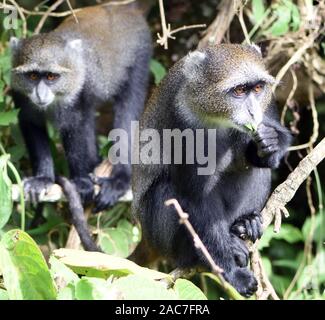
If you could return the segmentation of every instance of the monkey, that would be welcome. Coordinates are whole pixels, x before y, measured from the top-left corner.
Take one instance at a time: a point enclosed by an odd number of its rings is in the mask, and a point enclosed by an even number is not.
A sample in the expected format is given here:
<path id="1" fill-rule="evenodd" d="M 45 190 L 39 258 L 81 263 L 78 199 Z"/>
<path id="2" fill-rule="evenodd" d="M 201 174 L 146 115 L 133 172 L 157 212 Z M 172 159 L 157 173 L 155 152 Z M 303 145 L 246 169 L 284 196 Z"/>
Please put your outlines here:
<path id="1" fill-rule="evenodd" d="M 36 35 L 26 39 L 11 38 L 12 62 L 11 86 L 14 103 L 19 110 L 19 125 L 27 147 L 34 176 L 24 179 L 24 191 L 36 203 L 40 193 L 55 181 L 55 174 L 46 127 L 48 121 L 54 124 L 55 128 L 59 131 L 68 164 L 71 181 L 76 185 L 84 203 L 95 202 L 93 212 L 98 212 L 115 204 L 120 197 L 129 189 L 131 181 L 131 163 L 116 164 L 109 178 L 93 178 L 89 175 L 100 161 L 96 140 L 95 125 L 95 111 L 97 106 L 113 101 L 114 117 L 114 128 L 120 128 L 127 131 L 129 141 L 131 133 L 130 124 L 132 120 L 137 120 L 143 110 L 146 94 L 149 70 L 149 63 L 152 51 L 150 30 L 141 12 L 134 4 L 111 6 L 105 4 L 84 8 L 76 12 L 77 23 L 72 15 L 64 20 L 57 28 L 50 32 Z M 101 187 L 99 195 L 94 195 L 94 183 Z M 124 140 L 119 142 L 123 145 L 129 142 Z"/>
<path id="2" fill-rule="evenodd" d="M 282 158 L 291 142 L 291 133 L 280 124 L 272 89 L 275 80 L 267 71 L 259 48 L 254 45 L 222 44 L 197 50 L 178 61 L 171 69 L 150 97 L 140 121 L 140 135 L 148 129 L 154 129 L 162 136 L 165 129 L 174 130 L 204 130 L 204 145 L 205 153 L 210 142 L 215 142 L 211 155 L 215 168 L 208 174 L 199 174 L 198 169 L 203 165 L 196 159 L 191 163 L 171 161 L 164 164 L 164 158 L 169 151 L 174 158 L 177 149 L 165 150 L 160 145 L 159 163 L 150 163 L 146 157 L 142 156 L 138 164 L 133 165 L 132 185 L 134 198 L 132 206 L 132 212 L 141 224 L 144 241 L 155 251 L 179 268 L 210 268 L 207 259 L 195 245 L 188 231 L 179 222 L 179 218 L 173 206 L 168 207 L 164 204 L 167 199 L 176 198 L 205 246 L 218 266 L 222 268 L 224 278 L 244 296 L 251 296 L 257 289 L 257 281 L 248 267 L 249 252 L 244 239 L 255 241 L 262 236 L 262 218 L 260 213 L 269 195 L 271 186 L 271 170 L 278 167 Z M 140 153 L 150 140 L 140 139 Z M 195 151 L 201 147 L 197 137 L 193 134 Z M 182 155 L 186 154 L 185 145 L 183 142 L 179 148 Z M 209 140 L 209 132 L 214 133 Z"/>

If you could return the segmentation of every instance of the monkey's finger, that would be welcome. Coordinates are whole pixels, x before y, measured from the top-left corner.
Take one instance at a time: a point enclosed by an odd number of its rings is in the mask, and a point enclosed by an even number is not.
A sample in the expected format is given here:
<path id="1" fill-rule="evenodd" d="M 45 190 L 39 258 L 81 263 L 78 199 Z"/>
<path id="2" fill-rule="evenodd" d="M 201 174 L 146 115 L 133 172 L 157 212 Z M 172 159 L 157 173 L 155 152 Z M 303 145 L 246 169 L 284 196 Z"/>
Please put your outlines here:
<path id="1" fill-rule="evenodd" d="M 254 243 L 258 238 L 258 234 L 259 234 L 257 221 L 256 219 L 252 219 L 251 221 L 251 225 L 252 235 L 251 239 Z"/>
<path id="2" fill-rule="evenodd" d="M 252 230 L 250 221 L 247 219 L 246 218 L 245 223 L 246 233 L 248 238 L 251 239 L 252 237 Z"/>

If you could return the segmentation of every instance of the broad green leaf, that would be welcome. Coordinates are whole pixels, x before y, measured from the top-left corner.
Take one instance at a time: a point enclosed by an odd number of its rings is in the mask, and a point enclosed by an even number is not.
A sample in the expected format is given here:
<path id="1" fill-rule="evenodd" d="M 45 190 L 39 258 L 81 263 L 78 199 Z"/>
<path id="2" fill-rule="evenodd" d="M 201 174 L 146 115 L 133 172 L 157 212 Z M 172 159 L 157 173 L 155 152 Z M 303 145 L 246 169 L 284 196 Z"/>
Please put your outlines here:
<path id="1" fill-rule="evenodd" d="M 11 124 L 16 124 L 18 120 L 18 114 L 19 110 L 15 110 L 17 109 L 13 110 L 12 110 L 4 112 L 0 112 L 0 126 L 7 126 Z"/>
<path id="2" fill-rule="evenodd" d="M 265 12 L 265 9 L 264 0 L 252 0 L 252 10 L 254 19 L 254 23 L 256 24 L 262 19 Z"/>
<path id="3" fill-rule="evenodd" d="M 269 30 L 266 32 L 270 32 L 273 36 L 279 36 L 283 35 L 288 32 L 289 28 L 289 24 L 291 20 L 291 8 L 285 4 L 283 4 L 277 6 L 275 12 L 274 12 L 277 17 L 277 19 L 273 24 Z"/>
<path id="4" fill-rule="evenodd" d="M 111 300 L 116 298 L 116 290 L 112 289 L 111 285 L 106 280 L 97 278 L 84 277 L 76 284 L 75 291 L 75 295 L 77 300 Z"/>
<path id="5" fill-rule="evenodd" d="M 2 289 L 0 289 L 0 301 L 3 300 L 9 300 L 9 296 L 7 291 Z"/>
<path id="6" fill-rule="evenodd" d="M 272 276 L 271 274 L 270 280 L 275 290 L 282 295 L 283 295 L 286 290 L 290 284 L 291 280 L 292 280 L 291 277 L 287 276 L 282 276 L 273 274 Z"/>
<path id="7" fill-rule="evenodd" d="M 56 298 L 56 289 L 45 260 L 39 248 L 32 238 L 26 233 L 20 230 L 11 230 L 4 235 L 0 243 L 0 263 L 3 274 L 4 284 L 8 292 L 9 298 L 13 300 L 19 299 L 28 300 L 41 300 L 46 299 L 48 300 Z"/>
<path id="8" fill-rule="evenodd" d="M 126 259 L 113 256 L 97 252 L 88 252 L 80 250 L 64 249 L 54 250 L 54 256 L 60 261 L 69 267 L 78 274 L 102 278 L 107 278 L 112 275 L 120 277 L 132 274 L 138 274 L 150 279 L 158 280 L 161 279 L 171 279 L 170 275 L 160 272 L 139 266 L 133 262 Z"/>
<path id="9" fill-rule="evenodd" d="M 162 79 L 163 79 L 167 72 L 165 67 L 158 61 L 154 59 L 151 59 L 150 64 L 150 71 L 153 73 L 154 77 L 155 84 L 158 85 Z"/>
<path id="10" fill-rule="evenodd" d="M 139 275 L 131 275 L 126 277 L 118 279 L 113 283 L 112 287 L 121 293 L 123 299 L 128 300 L 174 300 L 178 298 L 176 294 L 172 289 L 168 290 L 163 284 L 153 280 L 144 277 Z"/>
<path id="11" fill-rule="evenodd" d="M 12 197 L 12 183 L 8 175 L 7 170 L 7 163 L 9 159 L 9 155 L 2 155 L 4 156 L 0 156 L 0 229 L 2 229 L 7 223 L 12 213 L 13 206 Z"/>
<path id="12" fill-rule="evenodd" d="M 322 252 L 317 253 L 316 257 L 313 260 L 311 264 L 306 266 L 298 280 L 297 284 L 299 288 L 303 288 L 307 286 L 310 283 L 316 282 L 316 285 L 323 283 L 325 283 L 325 251 L 320 251 Z"/>
<path id="13" fill-rule="evenodd" d="M 74 300 L 76 299 L 75 294 L 75 286 L 72 284 L 70 284 L 65 287 L 61 289 L 60 290 L 57 295 L 57 300 Z"/>
<path id="14" fill-rule="evenodd" d="M 203 292 L 195 285 L 191 282 L 185 279 L 177 279 L 176 281 L 173 289 L 175 290 L 177 294 L 179 299 L 184 300 L 207 300 L 207 299 Z"/>
<path id="15" fill-rule="evenodd" d="M 291 244 L 296 242 L 303 241 L 303 236 L 300 230 L 297 228 L 291 225 L 287 224 L 282 224 L 281 229 L 279 233 L 274 233 L 273 228 L 274 227 L 269 227 L 264 231 L 263 236 L 259 242 L 258 247 L 260 251 L 264 248 L 269 246 L 270 242 L 272 239 L 283 240 Z"/>
<path id="16" fill-rule="evenodd" d="M 316 241 L 325 240 L 325 216 L 324 218 L 321 214 L 317 214 L 315 217 L 313 237 L 313 240 Z M 308 217 L 305 221 L 303 226 L 302 229 L 302 233 L 305 240 L 308 238 L 311 228 L 311 221 L 312 221 L 310 217 Z"/>
<path id="17" fill-rule="evenodd" d="M 129 245 L 127 235 L 123 230 L 121 230 L 114 228 L 105 228 L 100 231 L 99 236 L 99 244 L 101 248 L 105 253 L 119 257 L 123 257 L 124 258 L 128 256 L 129 255 L 129 251 L 128 249 Z"/>
<path id="18" fill-rule="evenodd" d="M 295 271 L 298 269 L 300 262 L 297 258 L 297 260 L 279 259 L 280 260 L 274 260 L 272 263 L 273 266 L 280 267 L 289 268 Z"/>
<path id="19" fill-rule="evenodd" d="M 54 280 L 58 278 L 60 278 L 60 280 L 64 280 L 64 281 L 67 285 L 71 283 L 75 284 L 80 280 L 77 274 L 76 274 L 69 268 L 63 263 L 53 256 L 51 256 L 49 260 L 50 266 L 51 264 L 51 270 L 50 268 L 51 275 Z"/>

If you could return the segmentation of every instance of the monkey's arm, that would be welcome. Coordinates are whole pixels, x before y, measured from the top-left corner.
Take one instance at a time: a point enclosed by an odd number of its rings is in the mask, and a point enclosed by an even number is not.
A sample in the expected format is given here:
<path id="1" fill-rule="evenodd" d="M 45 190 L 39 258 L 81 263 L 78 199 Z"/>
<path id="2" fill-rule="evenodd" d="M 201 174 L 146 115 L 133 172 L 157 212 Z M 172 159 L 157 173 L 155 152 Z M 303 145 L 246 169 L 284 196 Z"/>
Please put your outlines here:
<path id="1" fill-rule="evenodd" d="M 285 154 L 292 141 L 292 137 L 288 129 L 284 128 L 277 120 L 266 119 L 258 126 L 257 130 L 253 136 L 253 140 L 249 144 L 246 153 L 248 160 L 254 165 L 258 167 L 262 167 L 277 168 L 279 165 L 282 158 Z"/>
<path id="2" fill-rule="evenodd" d="M 30 160 L 33 170 L 33 177 L 24 179 L 24 185 L 25 193 L 33 202 L 37 202 L 40 193 L 49 186 L 54 183 L 55 176 L 54 173 L 54 167 L 49 145 L 45 119 L 41 113 L 33 109 L 29 104 L 28 100 L 15 93 L 14 92 L 13 97 L 16 107 L 20 106 L 19 121 L 19 125 L 29 154 Z"/>

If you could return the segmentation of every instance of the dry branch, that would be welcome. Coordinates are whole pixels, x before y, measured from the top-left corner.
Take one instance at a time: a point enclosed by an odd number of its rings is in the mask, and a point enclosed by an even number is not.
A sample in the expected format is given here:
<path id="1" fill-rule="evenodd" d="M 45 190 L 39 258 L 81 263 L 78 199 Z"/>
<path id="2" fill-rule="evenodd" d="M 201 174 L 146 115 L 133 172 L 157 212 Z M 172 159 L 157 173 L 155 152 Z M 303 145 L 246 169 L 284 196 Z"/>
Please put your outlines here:
<path id="1" fill-rule="evenodd" d="M 196 232 L 191 224 L 188 219 L 189 215 L 184 212 L 177 199 L 170 199 L 164 202 L 166 206 L 174 205 L 176 211 L 180 218 L 179 222 L 184 225 L 191 235 L 192 236 L 195 247 L 200 250 L 207 260 L 211 267 L 213 273 L 216 277 L 219 284 L 223 288 L 230 298 L 237 300 L 243 299 L 243 297 L 237 292 L 235 288 L 231 286 L 228 282 L 226 282 L 222 274 L 223 270 L 215 263 L 212 257 L 204 244 Z M 188 270 L 183 270 L 183 272 L 177 269 L 172 273 L 174 280 L 178 276 L 184 276 L 184 274 L 188 274 Z"/>
<path id="2" fill-rule="evenodd" d="M 230 25 L 239 7 L 240 3 L 239 1 L 231 0 L 222 0 L 219 6 L 219 12 L 217 16 L 205 32 L 205 36 L 200 40 L 198 47 L 201 48 L 205 47 L 209 45 L 222 43 L 221 42 L 229 28 Z"/>
<path id="3" fill-rule="evenodd" d="M 300 162 L 293 172 L 289 175 L 287 179 L 274 190 L 261 213 L 263 220 L 263 228 L 266 229 L 275 219 L 274 228 L 275 233 L 279 231 L 281 225 L 282 213 L 288 216 L 288 212 L 285 206 L 291 200 L 302 183 L 308 178 L 311 173 L 325 157 L 325 138 L 323 138 L 321 142 L 302 160 Z M 251 242 L 249 245 L 251 253 L 251 261 L 252 269 L 259 283 L 258 290 L 256 294 L 258 299 L 266 299 L 270 296 L 274 299 L 278 299 L 272 286 L 268 279 L 265 271 L 257 248 L 258 244 L 258 241 L 252 245 Z"/>

